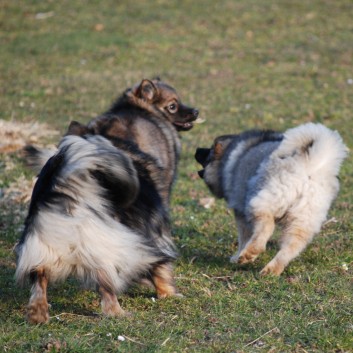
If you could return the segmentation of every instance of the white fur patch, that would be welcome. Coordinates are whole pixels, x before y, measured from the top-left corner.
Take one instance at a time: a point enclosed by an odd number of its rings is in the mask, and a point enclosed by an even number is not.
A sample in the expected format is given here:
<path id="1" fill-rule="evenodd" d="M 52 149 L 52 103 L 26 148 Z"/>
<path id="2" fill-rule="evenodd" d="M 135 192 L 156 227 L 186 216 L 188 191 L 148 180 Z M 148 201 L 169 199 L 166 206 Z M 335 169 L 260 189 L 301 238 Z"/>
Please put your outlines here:
<path id="1" fill-rule="evenodd" d="M 247 211 L 248 216 L 259 213 L 270 213 L 276 218 L 281 218 L 286 214 L 293 215 L 300 220 L 301 226 L 310 232 L 317 233 L 325 219 L 330 206 L 339 191 L 339 183 L 337 177 L 340 166 L 348 151 L 339 134 L 320 124 L 308 123 L 289 130 L 284 135 L 284 139 L 279 146 L 270 156 L 266 163 L 261 164 L 256 174 L 249 182 L 252 188 L 257 188 L 259 192 L 248 200 Z"/>
<path id="2" fill-rule="evenodd" d="M 151 254 L 151 249 L 141 242 L 141 237 L 110 217 L 101 219 L 85 208 L 78 208 L 72 217 L 65 216 L 54 212 L 40 212 L 34 232 L 27 234 L 27 239 L 21 248 L 19 254 L 19 259 L 16 272 L 16 276 L 20 282 L 22 277 L 34 269 L 44 267 L 51 282 L 63 280 L 71 274 L 76 276 L 88 284 L 97 283 L 98 271 L 102 271 L 111 282 L 110 283 L 117 292 L 121 291 L 136 275 L 144 273 L 152 263 L 159 259 Z"/>

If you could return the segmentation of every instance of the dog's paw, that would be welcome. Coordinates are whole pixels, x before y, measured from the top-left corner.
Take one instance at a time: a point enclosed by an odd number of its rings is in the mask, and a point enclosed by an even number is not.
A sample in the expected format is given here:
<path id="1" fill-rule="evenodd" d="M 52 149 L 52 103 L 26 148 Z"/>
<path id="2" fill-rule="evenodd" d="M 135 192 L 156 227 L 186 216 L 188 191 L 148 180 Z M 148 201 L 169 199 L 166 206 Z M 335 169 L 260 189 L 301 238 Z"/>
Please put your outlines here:
<path id="1" fill-rule="evenodd" d="M 256 258 L 257 258 L 259 254 L 257 252 L 256 254 L 248 251 L 247 250 L 243 250 L 239 255 L 237 258 L 236 262 L 239 264 L 245 264 L 254 262 Z"/>
<path id="2" fill-rule="evenodd" d="M 234 254 L 234 255 L 230 257 L 229 261 L 232 263 L 237 263 L 239 258 L 239 254 L 237 253 L 238 254 Z"/>
<path id="3" fill-rule="evenodd" d="M 49 306 L 46 300 L 42 299 L 44 300 L 37 300 L 32 302 L 27 306 L 27 310 L 26 317 L 29 323 L 34 324 L 44 323 L 49 321 Z"/>
<path id="4" fill-rule="evenodd" d="M 284 268 L 285 267 L 275 261 L 272 261 L 269 263 L 261 270 L 260 275 L 262 276 L 266 276 L 270 275 L 274 276 L 278 276 L 283 272 Z"/>
<path id="5" fill-rule="evenodd" d="M 133 314 L 129 312 L 124 310 L 119 306 L 114 306 L 116 307 L 111 306 L 108 308 L 106 307 L 102 309 L 102 312 L 104 316 L 111 317 L 131 317 L 132 315 Z"/>
<path id="6" fill-rule="evenodd" d="M 183 294 L 176 292 L 172 291 L 170 292 L 161 292 L 157 293 L 157 297 L 158 299 L 162 299 L 171 297 L 182 298 L 184 297 Z"/>

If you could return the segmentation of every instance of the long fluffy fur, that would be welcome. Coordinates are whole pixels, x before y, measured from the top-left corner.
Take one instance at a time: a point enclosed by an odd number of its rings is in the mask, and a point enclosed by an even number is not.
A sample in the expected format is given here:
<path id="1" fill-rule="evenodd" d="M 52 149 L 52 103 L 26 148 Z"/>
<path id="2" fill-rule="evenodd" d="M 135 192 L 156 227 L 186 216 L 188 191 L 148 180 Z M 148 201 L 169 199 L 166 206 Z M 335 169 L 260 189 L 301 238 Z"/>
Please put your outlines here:
<path id="1" fill-rule="evenodd" d="M 316 234 L 325 220 L 329 207 L 339 191 L 339 182 L 337 178 L 340 166 L 347 154 L 347 149 L 338 133 L 327 128 L 320 124 L 309 123 L 286 131 L 283 140 L 268 158 L 263 161 L 256 173 L 249 181 L 250 189 L 254 190 L 253 195 L 248 199 L 246 207 L 248 216 L 257 208 L 267 207 L 271 210 L 273 215 L 278 219 L 289 213 L 302 216 L 308 220 L 302 225 Z"/>
<path id="2" fill-rule="evenodd" d="M 21 283 L 30 273 L 39 268 L 44 268 L 51 282 L 63 280 L 72 273 L 88 285 L 97 283 L 98 275 L 109 280 L 108 286 L 120 293 L 134 279 L 145 273 L 151 266 L 164 258 L 163 252 L 153 246 L 139 234 L 121 223 L 114 215 L 112 211 L 116 206 L 127 206 L 135 200 L 139 187 L 139 183 L 136 171 L 130 159 L 104 138 L 97 136 L 92 136 L 85 139 L 75 136 L 66 136 L 62 141 L 57 152 L 47 163 L 39 176 L 38 181 L 34 189 L 29 213 L 22 238 L 16 249 L 18 260 L 16 275 L 17 281 Z M 114 208 L 107 195 L 116 191 L 106 189 L 102 185 L 120 188 L 121 201 L 115 200 Z"/>
<path id="3" fill-rule="evenodd" d="M 27 309 L 27 320 L 32 323 L 46 322 L 49 318 L 47 295 L 48 283 L 64 279 L 72 273 L 88 284 L 95 284 L 101 296 L 102 314 L 112 316 L 125 315 L 115 296 L 134 280 L 148 279 L 153 283 L 158 299 L 178 295 L 174 281 L 172 264 L 177 255 L 171 235 L 170 219 L 168 213 L 171 189 L 176 176 L 176 169 L 180 154 L 180 142 L 178 131 L 189 131 L 198 115 L 198 110 L 182 104 L 175 89 L 159 80 L 143 79 L 140 83 L 122 94 L 108 111 L 90 121 L 87 125 L 73 121 L 68 128 L 67 135 L 62 141 L 57 152 L 50 159 L 51 151 L 28 147 L 25 151 L 28 163 L 38 169 L 50 158 L 41 171 L 34 189 L 24 233 L 17 247 L 18 259 L 17 278 L 20 283 L 28 276 L 32 284 L 31 295 Z"/>
<path id="4" fill-rule="evenodd" d="M 238 251 L 231 259 L 232 262 L 245 263 L 254 261 L 259 254 L 265 250 L 267 241 L 273 233 L 276 222 L 282 224 L 281 249 L 261 273 L 279 275 L 291 260 L 299 254 L 319 231 L 327 216 L 329 209 L 339 190 L 338 172 L 348 151 L 339 134 L 320 124 L 308 123 L 288 130 L 284 134 L 267 131 L 250 131 L 231 137 L 222 153 L 217 152 L 217 141 L 222 141 L 222 136 L 215 140 L 215 144 L 208 157 L 204 158 L 204 152 L 198 151 L 195 157 L 205 168 L 202 172 L 206 183 L 217 196 L 226 198 L 229 208 L 234 209 L 239 232 Z"/>
<path id="5" fill-rule="evenodd" d="M 56 153 L 56 150 L 43 148 L 39 149 L 32 145 L 28 145 L 23 148 L 23 154 L 25 158 L 26 163 L 31 169 L 37 173 L 39 173 L 48 160 Z"/>

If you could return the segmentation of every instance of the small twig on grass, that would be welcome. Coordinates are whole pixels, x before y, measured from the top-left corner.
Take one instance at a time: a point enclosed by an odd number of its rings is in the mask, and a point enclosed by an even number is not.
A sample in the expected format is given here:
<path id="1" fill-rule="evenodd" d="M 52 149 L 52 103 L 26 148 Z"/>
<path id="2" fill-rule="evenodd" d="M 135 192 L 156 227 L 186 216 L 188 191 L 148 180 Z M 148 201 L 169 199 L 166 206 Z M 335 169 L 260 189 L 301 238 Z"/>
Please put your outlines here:
<path id="1" fill-rule="evenodd" d="M 18 303 L 16 298 L 13 294 L 12 296 L 17 306 L 18 305 L 20 304 Z"/>
<path id="2" fill-rule="evenodd" d="M 190 278 L 182 276 L 179 276 L 175 277 L 175 279 L 182 280 L 192 281 L 196 281 L 199 279 L 195 278 Z"/>
<path id="3" fill-rule="evenodd" d="M 166 322 L 163 321 L 161 322 L 157 325 L 157 329 L 158 328 Z"/>
<path id="4" fill-rule="evenodd" d="M 94 317 L 98 316 L 97 314 L 85 315 L 83 315 L 77 314 L 64 312 L 50 317 L 51 318 L 55 318 L 59 319 L 60 316 L 71 316 L 84 317 L 88 318 L 86 317 Z"/>
<path id="5" fill-rule="evenodd" d="M 196 260 L 197 256 L 194 256 L 194 258 L 193 256 L 189 262 L 190 265 L 193 264 L 194 261 Z"/>
<path id="6" fill-rule="evenodd" d="M 129 336 L 124 335 L 123 337 L 124 337 L 128 340 L 132 342 L 142 346 L 146 346 L 146 345 L 133 339 L 128 337 Z"/>
<path id="7" fill-rule="evenodd" d="M 267 335 L 273 331 L 276 330 L 278 330 L 278 328 L 276 327 L 268 331 L 254 340 L 245 345 L 243 348 L 245 348 L 255 343 L 263 337 Z"/>
<path id="8" fill-rule="evenodd" d="M 325 226 L 331 223 L 338 223 L 338 220 L 334 217 L 333 217 L 329 219 L 325 222 L 324 222 L 323 226 Z"/>
<path id="9" fill-rule="evenodd" d="M 170 337 L 168 337 L 161 345 L 161 346 L 165 346 L 166 344 L 170 339 Z"/>
<path id="10" fill-rule="evenodd" d="M 201 275 L 209 279 L 220 280 L 227 280 L 231 278 L 232 277 L 227 275 L 223 276 L 210 276 L 206 274 L 202 273 L 204 274 Z"/>

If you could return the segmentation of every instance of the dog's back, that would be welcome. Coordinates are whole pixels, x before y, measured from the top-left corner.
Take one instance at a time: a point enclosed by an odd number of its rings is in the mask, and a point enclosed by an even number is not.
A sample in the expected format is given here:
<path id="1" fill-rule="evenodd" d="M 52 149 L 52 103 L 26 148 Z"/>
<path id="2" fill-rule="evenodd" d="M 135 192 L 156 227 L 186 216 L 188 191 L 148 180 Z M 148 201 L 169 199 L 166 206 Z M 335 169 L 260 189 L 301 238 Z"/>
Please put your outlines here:
<path id="1" fill-rule="evenodd" d="M 261 163 L 268 159 L 271 154 L 279 145 L 283 138 L 282 134 L 270 131 L 258 131 L 248 131 L 240 135 L 236 135 L 232 142 L 227 149 L 223 159 L 224 161 L 222 168 L 222 180 L 225 197 L 228 203 L 228 207 L 236 210 L 240 213 L 244 213 L 245 204 L 249 191 L 253 192 L 256 190 L 249 190 L 248 182 L 257 172 Z"/>
<path id="2" fill-rule="evenodd" d="M 282 217 L 288 204 L 292 204 L 298 194 L 307 193 L 303 189 L 308 183 L 312 184 L 311 189 L 316 189 L 321 185 L 326 190 L 324 194 L 327 198 L 324 203 L 330 204 L 337 194 L 339 187 L 337 177 L 340 166 L 347 153 L 347 149 L 338 133 L 320 124 L 308 123 L 286 131 L 283 135 L 270 132 L 248 132 L 237 136 L 236 140 L 231 144 L 227 150 L 223 167 L 223 185 L 228 206 L 243 214 L 251 199 L 260 192 L 267 195 L 272 201 L 272 207 L 275 208 L 281 204 L 273 200 L 277 198 L 283 201 L 283 206 L 277 217 Z"/>
<path id="3" fill-rule="evenodd" d="M 347 153 L 347 149 L 338 133 L 327 128 L 320 124 L 307 123 L 286 131 L 283 140 L 276 150 L 272 153 L 267 162 L 260 167 L 255 178 L 251 180 L 252 186 L 258 190 L 257 200 L 263 200 L 260 202 L 268 202 L 269 207 L 277 219 L 287 215 L 291 204 L 291 212 L 298 212 L 294 209 L 305 207 L 308 214 L 315 213 L 317 220 L 314 232 L 318 232 L 331 204 L 339 191 L 339 182 L 337 178 L 340 166 Z M 315 207 L 318 203 L 322 207 Z"/>

